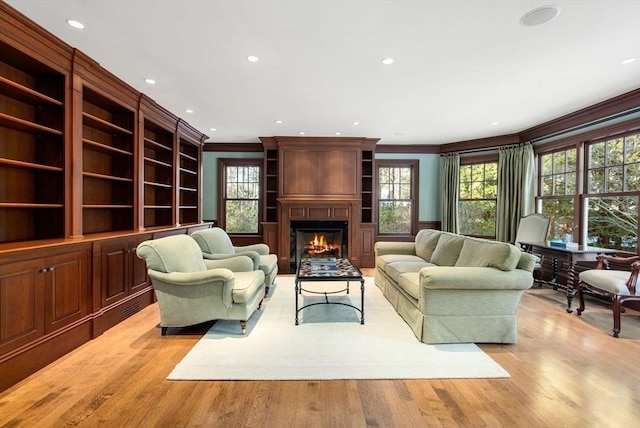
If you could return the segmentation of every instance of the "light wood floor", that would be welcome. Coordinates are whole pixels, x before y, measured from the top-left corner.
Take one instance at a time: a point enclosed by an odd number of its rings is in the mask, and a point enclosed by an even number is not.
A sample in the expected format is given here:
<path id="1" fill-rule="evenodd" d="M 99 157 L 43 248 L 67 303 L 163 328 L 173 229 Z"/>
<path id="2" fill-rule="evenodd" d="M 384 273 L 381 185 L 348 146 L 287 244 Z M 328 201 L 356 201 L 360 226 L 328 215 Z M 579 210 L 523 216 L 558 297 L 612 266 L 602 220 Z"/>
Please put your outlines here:
<path id="1" fill-rule="evenodd" d="M 159 336 L 157 304 L 150 306 L 0 395 L 0 426 L 41 427 L 174 427 L 191 426 L 214 427 L 375 427 L 625 427 L 638 426 L 640 419 L 640 317 L 632 310 L 623 315 L 622 331 L 626 338 L 614 339 L 610 334 L 611 324 L 600 327 L 590 322 L 589 314 L 608 316 L 610 311 L 601 304 L 590 304 L 581 318 L 565 312 L 560 292 L 542 288 L 526 291 L 519 308 L 519 336 L 517 345 L 481 345 L 482 349 L 511 374 L 509 379 L 316 381 L 198 381 L 166 381 L 165 377 L 206 331 L 207 325 L 164 337 Z M 266 367 L 274 362 L 265 360 Z"/>

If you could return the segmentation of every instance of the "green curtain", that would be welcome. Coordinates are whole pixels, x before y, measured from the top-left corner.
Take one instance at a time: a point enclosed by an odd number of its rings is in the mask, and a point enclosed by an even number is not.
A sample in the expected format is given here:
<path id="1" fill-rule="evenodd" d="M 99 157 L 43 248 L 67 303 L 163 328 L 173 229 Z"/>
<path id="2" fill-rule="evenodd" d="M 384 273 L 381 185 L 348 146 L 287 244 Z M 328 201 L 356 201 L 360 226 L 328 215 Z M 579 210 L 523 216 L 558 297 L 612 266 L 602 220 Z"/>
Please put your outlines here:
<path id="1" fill-rule="evenodd" d="M 458 219 L 459 181 L 460 157 L 458 153 L 440 155 L 440 159 L 442 175 L 442 214 L 441 229 L 447 232 L 458 233 Z"/>
<path id="2" fill-rule="evenodd" d="M 519 146 L 501 149 L 499 153 L 497 190 L 498 188 L 497 207 L 497 224 L 496 237 L 498 241 L 514 243 L 520 218 L 535 211 L 535 164 L 533 148 L 529 142 Z"/>

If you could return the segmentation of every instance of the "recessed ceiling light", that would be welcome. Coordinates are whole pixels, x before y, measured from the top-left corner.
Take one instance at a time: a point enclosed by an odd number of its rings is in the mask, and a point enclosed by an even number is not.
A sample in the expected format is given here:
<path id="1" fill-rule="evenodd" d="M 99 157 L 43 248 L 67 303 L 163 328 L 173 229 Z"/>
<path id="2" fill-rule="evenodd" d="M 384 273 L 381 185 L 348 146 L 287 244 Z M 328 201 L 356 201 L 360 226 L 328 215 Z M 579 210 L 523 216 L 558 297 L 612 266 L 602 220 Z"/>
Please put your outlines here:
<path id="1" fill-rule="evenodd" d="M 492 127 L 493 126 L 497 126 L 498 124 L 498 122 L 491 122 Z"/>
<path id="2" fill-rule="evenodd" d="M 387 57 L 382 59 L 381 62 L 386 65 L 389 65 L 394 63 L 394 59 L 392 58 Z"/>
<path id="3" fill-rule="evenodd" d="M 536 26 L 544 24 L 554 19 L 558 16 L 560 12 L 560 7 L 548 5 L 534 9 L 522 16 L 520 23 L 525 26 Z"/>
<path id="4" fill-rule="evenodd" d="M 194 111 L 191 109 L 186 109 L 185 112 L 189 114 L 193 113 Z"/>
<path id="5" fill-rule="evenodd" d="M 359 125 L 359 122 L 355 121 L 351 123 L 356 126 Z"/>
<path id="6" fill-rule="evenodd" d="M 155 80 L 150 78 L 146 78 L 145 81 L 147 83 L 151 85 L 157 84 Z"/>
<path id="7" fill-rule="evenodd" d="M 335 132 L 335 135 L 341 135 L 341 132 Z"/>
<path id="8" fill-rule="evenodd" d="M 299 132 L 299 135 L 305 135 L 305 133 L 306 132 L 303 131 Z"/>
<path id="9" fill-rule="evenodd" d="M 281 124 L 284 122 L 281 120 L 275 120 L 274 122 L 277 124 Z"/>
<path id="10" fill-rule="evenodd" d="M 625 65 L 628 64 L 635 62 L 638 59 L 635 57 L 630 57 L 632 58 L 623 59 L 625 60 L 621 61 L 621 64 Z"/>
<path id="11" fill-rule="evenodd" d="M 66 22 L 71 26 L 74 28 L 79 29 L 84 29 L 85 27 L 85 25 L 80 22 L 76 20 L 71 19 L 67 19 Z"/>
<path id="12" fill-rule="evenodd" d="M 210 131 L 216 131 L 216 128 L 210 128 Z"/>
<path id="13" fill-rule="evenodd" d="M 253 62 L 258 62 L 259 58 L 258 57 L 253 55 L 249 55 L 247 58 L 248 61 Z"/>

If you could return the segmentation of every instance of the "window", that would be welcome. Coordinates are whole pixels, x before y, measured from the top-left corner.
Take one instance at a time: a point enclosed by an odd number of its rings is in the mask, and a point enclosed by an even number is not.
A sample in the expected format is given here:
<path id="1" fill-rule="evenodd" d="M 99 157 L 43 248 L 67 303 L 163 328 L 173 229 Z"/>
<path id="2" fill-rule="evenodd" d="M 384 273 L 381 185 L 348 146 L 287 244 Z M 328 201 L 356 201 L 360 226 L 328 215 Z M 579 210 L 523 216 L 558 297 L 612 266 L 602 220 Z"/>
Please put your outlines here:
<path id="1" fill-rule="evenodd" d="M 640 133 L 636 132 L 603 141 L 594 142 L 587 145 L 588 162 L 586 182 L 587 212 L 587 244 L 637 253 L 638 220 L 640 192 Z"/>
<path id="2" fill-rule="evenodd" d="M 575 201 L 577 177 L 577 153 L 576 148 L 569 148 L 551 153 L 541 155 L 539 159 L 540 183 L 540 197 L 542 208 L 542 214 L 551 218 L 550 240 L 562 240 L 565 235 L 572 235 L 575 228 Z"/>
<path id="3" fill-rule="evenodd" d="M 495 238 L 496 234 L 497 179 L 497 162 L 488 162 L 468 164 L 460 166 L 459 217 L 459 230 L 460 234 L 490 238 Z"/>
<path id="4" fill-rule="evenodd" d="M 417 161 L 399 161 L 381 160 L 377 162 L 378 166 L 378 234 L 413 234 L 416 228 L 417 214 L 417 193 L 415 188 L 417 181 Z"/>
<path id="5" fill-rule="evenodd" d="M 221 226 L 229 233 L 259 233 L 261 207 L 260 203 L 261 185 L 260 179 L 262 159 L 220 159 L 219 166 L 222 201 L 220 205 L 220 211 Z"/>

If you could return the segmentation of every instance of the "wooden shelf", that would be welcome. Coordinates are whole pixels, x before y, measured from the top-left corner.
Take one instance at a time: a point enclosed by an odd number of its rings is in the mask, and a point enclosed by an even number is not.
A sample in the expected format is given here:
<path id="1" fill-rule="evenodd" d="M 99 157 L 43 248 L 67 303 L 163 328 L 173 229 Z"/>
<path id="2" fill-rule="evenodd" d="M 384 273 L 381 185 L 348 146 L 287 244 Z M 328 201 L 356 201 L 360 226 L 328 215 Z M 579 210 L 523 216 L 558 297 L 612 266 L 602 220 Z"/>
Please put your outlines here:
<path id="1" fill-rule="evenodd" d="M 115 132 L 127 135 L 131 135 L 133 132 L 130 130 L 126 129 L 95 116 L 91 115 L 87 113 L 83 113 L 83 122 L 88 126 L 110 133 Z"/>
<path id="2" fill-rule="evenodd" d="M 45 133 L 55 135 L 63 135 L 63 132 L 57 129 L 54 129 L 50 127 L 41 125 L 37 123 L 29 121 L 0 112 L 0 126 L 2 126 L 13 129 L 19 131 L 35 134 Z"/>
<path id="3" fill-rule="evenodd" d="M 0 76 L 0 92 L 7 96 L 20 101 L 32 104 L 44 103 L 62 107 L 62 102 L 13 81 L 3 76 Z"/>
<path id="4" fill-rule="evenodd" d="M 119 154 L 129 156 L 133 156 L 132 152 L 124 150 L 111 146 L 87 139 L 83 139 L 83 143 L 88 146 L 97 151 L 100 151 L 104 153 L 111 154 Z"/>

